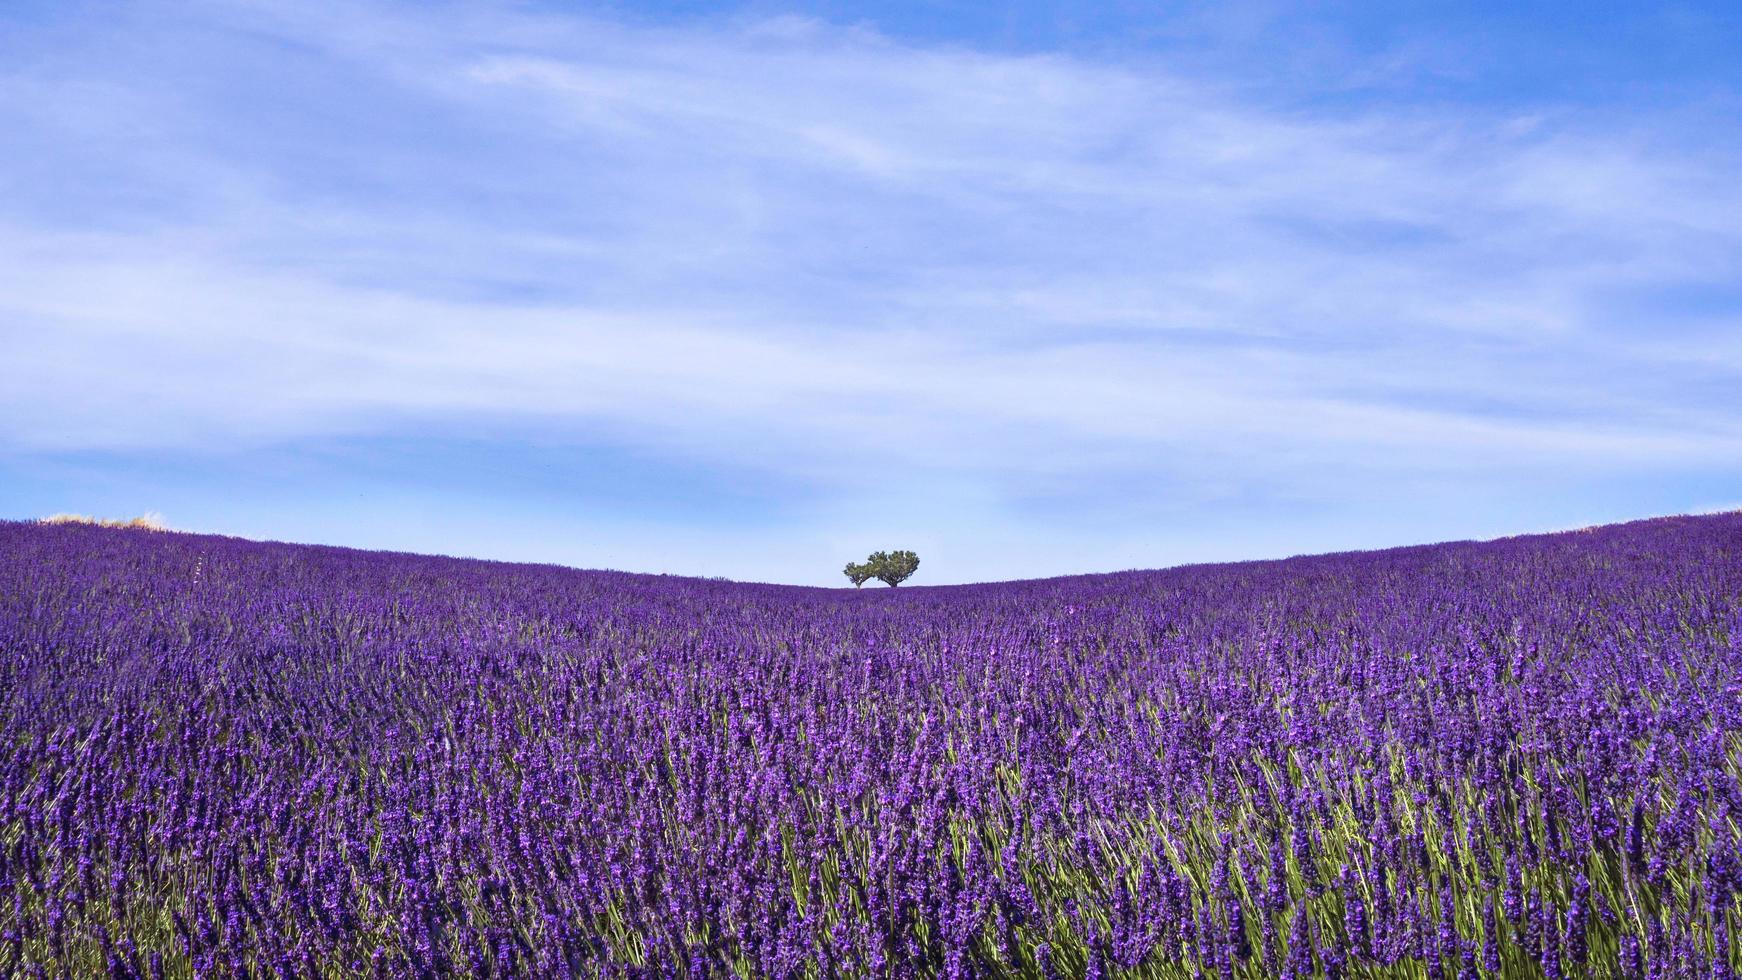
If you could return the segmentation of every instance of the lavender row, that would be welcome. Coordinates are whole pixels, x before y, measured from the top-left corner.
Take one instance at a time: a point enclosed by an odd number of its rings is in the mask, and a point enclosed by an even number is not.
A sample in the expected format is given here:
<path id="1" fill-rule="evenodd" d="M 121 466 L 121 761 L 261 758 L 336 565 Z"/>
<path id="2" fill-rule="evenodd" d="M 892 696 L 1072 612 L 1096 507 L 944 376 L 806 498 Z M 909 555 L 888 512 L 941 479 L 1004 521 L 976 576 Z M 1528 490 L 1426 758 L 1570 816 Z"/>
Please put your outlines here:
<path id="1" fill-rule="evenodd" d="M 0 973 L 28 976 L 1365 977 L 1729 977 L 1742 963 L 1742 514 L 1652 521 L 1576 533 L 1281 561 L 873 594 L 591 572 L 85 527 L 0 523 Z"/>

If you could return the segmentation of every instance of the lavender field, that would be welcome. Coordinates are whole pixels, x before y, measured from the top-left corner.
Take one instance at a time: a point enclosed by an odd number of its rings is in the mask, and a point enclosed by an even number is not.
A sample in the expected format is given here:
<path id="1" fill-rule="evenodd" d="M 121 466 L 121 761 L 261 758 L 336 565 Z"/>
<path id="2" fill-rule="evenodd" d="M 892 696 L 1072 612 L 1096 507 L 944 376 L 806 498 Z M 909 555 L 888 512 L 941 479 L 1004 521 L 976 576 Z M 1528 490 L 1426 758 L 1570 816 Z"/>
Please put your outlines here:
<path id="1" fill-rule="evenodd" d="M 567 570 L 92 527 L 0 523 L 0 974 L 21 976 L 1456 977 L 1726 977 L 1742 965 L 1742 513 L 1489 542 L 992 585 L 853 592 Z"/>

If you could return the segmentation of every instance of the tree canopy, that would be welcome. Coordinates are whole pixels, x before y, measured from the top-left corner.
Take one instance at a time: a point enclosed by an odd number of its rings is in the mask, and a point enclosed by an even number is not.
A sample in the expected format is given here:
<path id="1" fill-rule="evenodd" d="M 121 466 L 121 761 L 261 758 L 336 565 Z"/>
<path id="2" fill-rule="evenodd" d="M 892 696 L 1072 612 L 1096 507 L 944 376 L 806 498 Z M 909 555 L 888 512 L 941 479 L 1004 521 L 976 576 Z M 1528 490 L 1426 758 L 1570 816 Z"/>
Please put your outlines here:
<path id="1" fill-rule="evenodd" d="M 907 549 L 891 552 L 878 551 L 870 555 L 864 563 L 847 563 L 844 574 L 858 587 L 871 578 L 876 578 L 893 588 L 913 575 L 920 563 L 917 554 Z"/>

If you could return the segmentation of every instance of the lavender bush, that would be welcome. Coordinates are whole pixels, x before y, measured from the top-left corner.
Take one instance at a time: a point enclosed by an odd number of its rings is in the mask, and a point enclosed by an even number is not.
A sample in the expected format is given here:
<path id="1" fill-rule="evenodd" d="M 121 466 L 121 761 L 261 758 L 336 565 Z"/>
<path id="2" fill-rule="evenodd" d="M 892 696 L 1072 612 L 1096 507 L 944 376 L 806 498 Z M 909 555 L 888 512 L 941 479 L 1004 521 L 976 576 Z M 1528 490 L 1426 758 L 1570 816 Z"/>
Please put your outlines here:
<path id="1" fill-rule="evenodd" d="M 830 591 L 566 570 L 88 527 L 0 524 L 0 974 L 30 976 L 227 976 L 1726 977 L 1736 969 L 1742 871 L 1742 514 L 1490 542 L 970 587 Z"/>

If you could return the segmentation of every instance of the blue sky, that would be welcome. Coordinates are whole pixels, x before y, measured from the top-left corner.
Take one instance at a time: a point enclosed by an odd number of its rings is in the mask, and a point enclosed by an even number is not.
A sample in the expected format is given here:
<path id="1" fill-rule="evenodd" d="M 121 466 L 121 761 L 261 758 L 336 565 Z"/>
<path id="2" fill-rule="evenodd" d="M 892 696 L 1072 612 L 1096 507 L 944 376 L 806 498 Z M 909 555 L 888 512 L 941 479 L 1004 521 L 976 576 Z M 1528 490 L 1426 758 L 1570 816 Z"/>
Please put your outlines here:
<path id="1" fill-rule="evenodd" d="M 1023 577 L 1499 535 L 1742 504 L 1742 13 L 1734 6 L 1242 4 L 318 4 L 197 2 L 9 4 L 0 9 L 0 517 L 159 511 L 176 527 L 269 538 L 833 586 L 843 563 L 876 548 L 913 547 L 925 561 L 915 584 Z"/>

